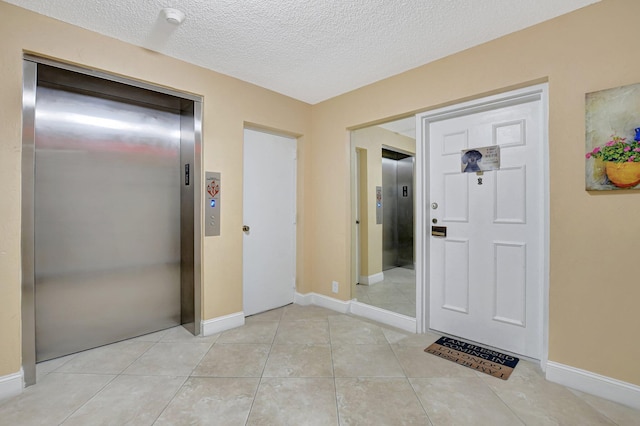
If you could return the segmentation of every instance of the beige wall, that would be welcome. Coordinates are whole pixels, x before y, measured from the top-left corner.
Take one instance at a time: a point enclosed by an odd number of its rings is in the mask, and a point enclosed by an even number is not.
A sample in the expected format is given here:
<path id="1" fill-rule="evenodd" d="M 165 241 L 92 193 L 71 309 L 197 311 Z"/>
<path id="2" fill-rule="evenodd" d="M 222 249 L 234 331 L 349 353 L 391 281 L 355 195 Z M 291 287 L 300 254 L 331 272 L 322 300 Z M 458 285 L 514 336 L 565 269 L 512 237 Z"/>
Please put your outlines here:
<path id="1" fill-rule="evenodd" d="M 0 177 L 0 294 L 0 376 L 17 372 L 21 365 L 20 303 L 21 261 L 20 255 L 21 201 L 21 126 L 22 60 L 23 52 L 29 52 L 203 96 L 203 169 L 222 172 L 225 205 L 221 221 L 221 237 L 207 237 L 204 242 L 203 261 L 203 318 L 207 319 L 242 311 L 242 153 L 243 127 L 246 122 L 284 131 L 299 136 L 299 171 L 298 291 L 310 292 L 303 267 L 305 238 L 303 231 L 306 184 L 303 178 L 304 163 L 309 161 L 310 106 L 256 86 L 136 47 L 0 2 L 0 15 L 4 19 L 0 31 Z"/>
<path id="2" fill-rule="evenodd" d="M 371 126 L 353 131 L 351 138 L 353 148 L 366 152 L 366 162 L 362 161 L 361 167 L 362 179 L 360 206 L 361 204 L 361 221 L 360 225 L 361 241 L 360 249 L 361 257 L 361 276 L 370 276 L 382 272 L 383 264 L 382 256 L 383 252 L 383 239 L 382 224 L 376 224 L 376 186 L 382 186 L 382 158 L 381 154 L 383 146 L 392 147 L 407 153 L 415 154 L 415 139 L 395 133 L 378 126 Z"/>
<path id="3" fill-rule="evenodd" d="M 313 106 L 312 154 L 315 164 L 308 176 L 316 204 L 315 215 L 310 217 L 312 233 L 309 244 L 314 246 L 312 285 L 314 292 L 329 295 L 331 280 L 343 281 L 349 278 L 350 222 L 347 217 L 349 194 L 348 129 L 410 112 L 421 111 L 544 80 L 549 82 L 550 208 L 550 329 L 549 356 L 550 360 L 640 385 L 640 369 L 636 366 L 640 353 L 640 340 L 635 338 L 640 324 L 640 280 L 637 269 L 640 229 L 640 192 L 587 193 L 584 189 L 584 157 L 585 147 L 584 102 L 585 93 L 640 81 L 640 62 L 637 18 L 640 14 L 640 3 L 636 0 L 605 0 L 597 4 L 324 102 Z M 345 301 L 350 295 L 342 291 L 339 295 Z M 332 173 L 323 173 L 330 166 Z"/>

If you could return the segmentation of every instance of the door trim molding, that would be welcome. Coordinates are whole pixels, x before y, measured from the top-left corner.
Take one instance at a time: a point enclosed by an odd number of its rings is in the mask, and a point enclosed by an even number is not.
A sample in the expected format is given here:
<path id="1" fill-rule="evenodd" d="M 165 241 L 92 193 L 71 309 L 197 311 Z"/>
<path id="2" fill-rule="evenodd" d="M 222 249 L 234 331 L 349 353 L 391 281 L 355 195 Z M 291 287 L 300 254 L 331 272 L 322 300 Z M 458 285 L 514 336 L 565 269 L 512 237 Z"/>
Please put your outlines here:
<path id="1" fill-rule="evenodd" d="M 429 171 L 427 167 L 429 163 L 428 135 L 430 123 L 459 116 L 491 110 L 496 108 L 519 104 L 531 100 L 541 101 L 542 151 L 542 167 L 543 181 L 540 198 L 543 202 L 542 211 L 543 219 L 542 230 L 541 259 L 543 263 L 543 274 L 540 298 L 541 344 L 540 365 L 544 372 L 548 363 L 549 317 L 549 252 L 550 240 L 549 225 L 550 221 L 549 206 L 549 163 L 548 114 L 548 83 L 544 83 L 452 105 L 416 115 L 416 252 L 417 310 L 417 333 L 423 333 L 429 330 L 429 304 L 427 300 L 429 293 L 429 238 L 425 235 L 429 228 L 429 213 L 426 204 L 430 198 L 429 189 L 424 183 Z"/>

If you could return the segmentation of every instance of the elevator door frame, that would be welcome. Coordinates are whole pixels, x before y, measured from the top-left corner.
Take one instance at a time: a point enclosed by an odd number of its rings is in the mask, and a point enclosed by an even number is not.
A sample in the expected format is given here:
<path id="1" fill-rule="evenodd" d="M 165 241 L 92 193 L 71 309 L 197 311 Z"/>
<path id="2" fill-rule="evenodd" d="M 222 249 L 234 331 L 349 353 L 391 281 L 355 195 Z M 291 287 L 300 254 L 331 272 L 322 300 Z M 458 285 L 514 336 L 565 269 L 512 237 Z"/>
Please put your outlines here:
<path id="1" fill-rule="evenodd" d="M 22 333 L 22 365 L 25 385 L 30 385 L 36 382 L 35 302 L 34 231 L 35 123 L 35 106 L 37 83 L 37 69 L 39 64 L 46 65 L 162 94 L 174 96 L 181 99 L 180 120 L 181 133 L 180 148 L 180 165 L 183 170 L 186 163 L 190 164 L 190 190 L 181 190 L 180 204 L 181 216 L 181 310 L 181 324 L 195 335 L 199 335 L 201 328 L 201 248 L 202 244 L 201 223 L 201 179 L 202 97 L 155 86 L 150 84 L 58 62 L 26 54 L 23 61 L 23 119 L 22 162 L 22 301 L 21 305 Z"/>

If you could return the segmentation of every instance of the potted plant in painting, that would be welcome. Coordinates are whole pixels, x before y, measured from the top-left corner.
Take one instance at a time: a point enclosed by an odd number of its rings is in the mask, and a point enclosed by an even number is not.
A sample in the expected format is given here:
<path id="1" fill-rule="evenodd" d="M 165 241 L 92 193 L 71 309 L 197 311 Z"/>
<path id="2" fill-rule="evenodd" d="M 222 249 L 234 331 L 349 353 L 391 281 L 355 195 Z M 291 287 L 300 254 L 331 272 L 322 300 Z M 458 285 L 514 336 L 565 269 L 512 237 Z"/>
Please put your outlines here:
<path id="1" fill-rule="evenodd" d="M 640 183 L 640 128 L 635 128 L 635 139 L 628 142 L 626 138 L 615 135 L 612 135 L 610 140 L 601 146 L 597 146 L 591 151 L 586 154 L 587 159 L 593 158 L 597 161 L 603 162 L 606 175 L 609 181 L 618 188 L 630 188 L 634 187 Z"/>

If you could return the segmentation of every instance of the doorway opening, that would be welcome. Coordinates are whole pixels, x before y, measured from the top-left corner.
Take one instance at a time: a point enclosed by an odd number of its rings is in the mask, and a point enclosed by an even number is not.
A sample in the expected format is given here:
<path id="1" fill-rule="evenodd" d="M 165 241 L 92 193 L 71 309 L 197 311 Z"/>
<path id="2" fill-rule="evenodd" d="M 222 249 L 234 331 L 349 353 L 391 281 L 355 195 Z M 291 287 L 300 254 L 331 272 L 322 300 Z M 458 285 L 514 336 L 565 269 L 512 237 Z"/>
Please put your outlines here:
<path id="1" fill-rule="evenodd" d="M 548 303 L 548 243 L 549 223 L 548 194 L 547 85 L 538 85 L 419 114 L 417 124 L 420 141 L 417 146 L 417 180 L 423 188 L 419 190 L 425 201 L 419 201 L 417 228 L 424 239 L 417 247 L 417 281 L 423 283 L 425 312 L 421 330 L 431 329 L 541 361 L 542 366 L 547 362 L 548 326 L 546 310 Z M 491 152 L 497 153 L 489 169 L 479 162 L 479 170 L 467 171 L 465 154 L 472 149 L 479 154 Z"/>
<path id="2" fill-rule="evenodd" d="M 23 367 L 26 385 L 35 383 L 35 363 L 183 324 L 193 334 L 200 334 L 200 180 L 201 98 L 27 55 L 23 65 L 23 230 L 23 301 L 22 305 Z"/>
<path id="3" fill-rule="evenodd" d="M 416 308 L 417 302 L 414 263 L 415 240 L 414 214 L 415 208 L 413 196 L 415 192 L 414 164 L 415 150 L 415 117 L 403 119 L 351 131 L 352 174 L 351 191 L 352 221 L 352 295 L 354 312 L 410 331 L 416 331 Z"/>

